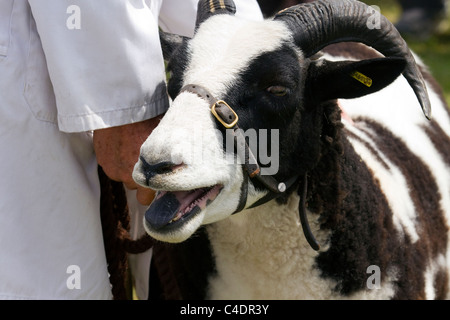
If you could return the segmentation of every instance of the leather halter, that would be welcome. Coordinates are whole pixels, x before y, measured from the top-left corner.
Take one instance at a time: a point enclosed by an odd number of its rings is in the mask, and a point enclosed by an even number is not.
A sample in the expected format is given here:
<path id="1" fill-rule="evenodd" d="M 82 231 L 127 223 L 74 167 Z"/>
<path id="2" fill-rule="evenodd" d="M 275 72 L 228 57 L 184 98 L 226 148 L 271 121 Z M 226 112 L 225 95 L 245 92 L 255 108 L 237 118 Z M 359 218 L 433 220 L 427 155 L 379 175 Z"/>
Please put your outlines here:
<path id="1" fill-rule="evenodd" d="M 279 182 L 272 176 L 261 174 L 261 170 L 256 158 L 246 142 L 243 132 L 238 125 L 239 118 L 235 111 L 224 101 L 216 99 L 208 90 L 201 86 L 193 84 L 188 84 L 181 89 L 180 93 L 186 91 L 194 94 L 208 102 L 211 107 L 211 112 L 220 124 L 227 129 L 232 130 L 236 150 L 244 150 L 244 152 L 238 152 L 242 162 L 243 176 L 243 181 L 241 188 L 239 204 L 233 214 L 240 212 L 246 207 L 248 192 L 248 179 L 254 179 L 258 181 L 266 187 L 269 193 L 248 207 L 254 208 L 282 195 L 292 186 L 298 181 L 299 177 L 298 175 L 291 178 L 284 182 Z M 303 181 L 299 211 L 303 231 L 308 242 L 314 250 L 319 250 L 320 247 L 311 232 L 306 215 L 305 202 L 306 197 L 307 179 L 305 174 Z"/>

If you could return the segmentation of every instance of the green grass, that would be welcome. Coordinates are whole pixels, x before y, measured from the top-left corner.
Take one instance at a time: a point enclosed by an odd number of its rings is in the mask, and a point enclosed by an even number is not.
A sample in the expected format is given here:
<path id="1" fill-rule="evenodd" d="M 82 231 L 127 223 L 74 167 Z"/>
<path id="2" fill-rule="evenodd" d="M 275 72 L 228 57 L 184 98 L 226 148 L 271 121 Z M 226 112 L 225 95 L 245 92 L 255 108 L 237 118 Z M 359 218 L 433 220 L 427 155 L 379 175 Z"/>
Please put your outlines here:
<path id="1" fill-rule="evenodd" d="M 428 66 L 434 76 L 442 87 L 448 104 L 450 105 L 450 34 L 442 35 L 436 36 L 429 40 L 422 43 L 418 42 L 409 44 L 410 46 L 423 60 Z"/>
<path id="2" fill-rule="evenodd" d="M 424 62 L 429 68 L 431 72 L 443 88 L 447 102 L 450 106 L 450 12 L 440 24 L 437 31 L 433 36 L 426 40 L 419 40 L 412 38 L 406 38 L 407 42 L 410 47 Z M 399 18 L 402 11 L 395 0 L 366 0 L 365 2 L 370 5 L 376 5 L 381 8 L 381 13 L 387 17 L 391 21 L 395 23 Z"/>

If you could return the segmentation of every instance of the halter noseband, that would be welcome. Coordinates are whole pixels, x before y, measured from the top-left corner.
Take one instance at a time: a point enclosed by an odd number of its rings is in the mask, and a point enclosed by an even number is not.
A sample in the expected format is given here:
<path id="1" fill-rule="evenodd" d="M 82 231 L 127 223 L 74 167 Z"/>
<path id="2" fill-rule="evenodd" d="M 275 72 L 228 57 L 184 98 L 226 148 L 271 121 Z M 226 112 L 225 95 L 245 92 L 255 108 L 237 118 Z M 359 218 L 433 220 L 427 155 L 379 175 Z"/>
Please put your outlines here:
<path id="1" fill-rule="evenodd" d="M 201 86 L 192 84 L 188 84 L 181 89 L 180 93 L 186 91 L 194 94 L 208 102 L 211 107 L 211 112 L 217 120 L 224 128 L 232 130 L 236 150 L 242 150 L 245 152 L 238 152 L 242 162 L 243 176 L 243 181 L 241 188 L 239 204 L 233 214 L 240 212 L 245 208 L 248 194 L 248 179 L 254 179 L 258 181 L 268 189 L 268 193 L 263 197 L 248 207 L 254 208 L 282 195 L 299 179 L 298 175 L 291 178 L 284 182 L 279 182 L 272 176 L 261 174 L 261 169 L 253 153 L 249 147 L 241 130 L 238 125 L 239 118 L 235 111 L 224 101 L 216 99 L 208 90 Z M 319 250 L 320 246 L 314 237 L 310 229 L 306 214 L 305 206 L 306 202 L 307 179 L 306 173 L 303 180 L 299 211 L 300 219 L 304 234 L 308 242 L 314 250 Z"/>

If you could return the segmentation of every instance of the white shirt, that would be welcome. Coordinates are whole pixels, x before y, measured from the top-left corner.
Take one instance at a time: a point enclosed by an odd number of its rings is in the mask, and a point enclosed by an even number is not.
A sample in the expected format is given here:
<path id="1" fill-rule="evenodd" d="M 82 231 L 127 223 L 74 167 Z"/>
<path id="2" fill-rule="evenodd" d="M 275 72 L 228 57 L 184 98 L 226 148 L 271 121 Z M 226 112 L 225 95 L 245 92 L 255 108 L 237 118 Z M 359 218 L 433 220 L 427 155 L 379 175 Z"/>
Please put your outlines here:
<path id="1" fill-rule="evenodd" d="M 164 112 L 168 106 L 164 82 L 165 77 L 163 60 L 158 37 L 158 24 L 167 31 L 191 36 L 194 28 L 197 0 L 70 0 L 0 0 L 0 264 L 0 299 L 111 299 L 111 293 L 104 251 L 99 211 L 99 187 L 96 161 L 92 143 L 92 130 L 146 120 Z M 257 19 L 262 17 L 255 0 L 236 0 L 238 13 Z M 146 298 L 149 269 L 141 266 L 142 274 L 135 275 L 139 280 L 141 297 Z M 134 232 L 142 232 L 140 219 L 135 219 Z M 143 207 L 135 206 L 132 214 L 142 215 Z M 143 256 L 148 267 L 149 254 Z"/>

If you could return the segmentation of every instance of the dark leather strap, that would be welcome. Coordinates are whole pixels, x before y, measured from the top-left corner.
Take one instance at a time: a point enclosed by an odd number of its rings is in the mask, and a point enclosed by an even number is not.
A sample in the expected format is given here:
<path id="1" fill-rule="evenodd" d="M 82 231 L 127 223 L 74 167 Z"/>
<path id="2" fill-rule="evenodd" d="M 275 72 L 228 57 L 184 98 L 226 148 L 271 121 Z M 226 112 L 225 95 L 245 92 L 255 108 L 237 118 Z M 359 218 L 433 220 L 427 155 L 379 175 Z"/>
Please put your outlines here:
<path id="1" fill-rule="evenodd" d="M 188 84 L 181 89 L 180 93 L 186 91 L 190 92 L 207 101 L 211 107 L 211 111 L 219 122 L 228 129 L 232 129 L 236 148 L 238 151 L 238 155 L 243 164 L 243 168 L 251 179 L 256 179 L 269 190 L 269 194 L 263 197 L 262 201 L 258 201 L 250 206 L 253 207 L 262 204 L 282 194 L 298 180 L 298 175 L 290 179 L 285 183 L 277 181 L 274 177 L 261 174 L 261 169 L 256 158 L 247 144 L 243 131 L 238 127 L 238 116 L 230 106 L 225 101 L 216 99 L 209 91 L 200 85 Z M 243 197 L 241 192 L 240 211 L 246 206 L 242 207 L 242 202 L 247 199 L 247 196 Z M 246 178 L 243 184 L 247 184 Z"/>
<path id="2" fill-rule="evenodd" d="M 307 190 L 308 186 L 307 179 L 307 174 L 305 174 L 302 181 L 301 188 L 298 192 L 300 198 L 299 209 L 299 213 L 300 221 L 302 226 L 303 232 L 307 241 L 314 250 L 317 251 L 320 249 L 320 245 L 315 238 L 310 228 L 309 223 L 307 217 L 306 206 Z"/>
<path id="3" fill-rule="evenodd" d="M 239 118 L 235 112 L 225 101 L 216 99 L 208 90 L 201 86 L 193 84 L 190 84 L 183 87 L 180 92 L 188 91 L 207 101 L 211 107 L 211 111 L 216 118 L 225 128 L 233 130 L 234 142 L 239 157 L 242 162 L 243 174 L 243 183 L 241 184 L 240 199 L 237 208 L 233 214 L 242 211 L 246 205 L 248 194 L 248 179 L 256 179 L 266 187 L 269 192 L 262 198 L 252 204 L 249 208 L 253 208 L 263 204 L 279 196 L 284 193 L 299 180 L 299 175 L 292 177 L 284 183 L 277 181 L 274 177 L 270 176 L 262 175 L 259 165 L 256 158 L 250 149 L 245 139 L 243 132 L 237 124 Z M 299 212 L 300 219 L 303 231 L 306 238 L 311 247 L 317 251 L 321 247 L 314 237 L 310 229 L 306 214 L 307 174 L 303 178 L 303 183 L 299 192 L 300 197 Z"/>
<path id="4" fill-rule="evenodd" d="M 180 93 L 186 91 L 194 94 L 208 102 L 212 109 L 214 108 L 219 117 L 221 117 L 225 123 L 229 124 L 236 123 L 230 128 L 234 130 L 233 131 L 235 142 L 236 144 L 236 137 L 235 133 L 242 130 L 237 130 L 238 128 L 236 124 L 237 120 L 237 115 L 227 104 L 222 101 L 217 100 L 208 90 L 201 86 L 193 84 L 190 84 L 185 86 L 181 89 Z M 248 177 L 245 171 L 247 170 L 246 165 L 247 161 L 242 165 L 243 171 L 243 182 L 241 186 L 239 202 L 237 208 L 233 214 L 242 211 L 245 207 L 247 201 L 248 191 Z M 246 149 L 249 150 L 248 145 Z M 245 142 L 245 137 L 244 140 L 240 140 Z M 245 153 L 247 154 L 247 150 Z"/>
<path id="5" fill-rule="evenodd" d="M 210 105 L 214 104 L 217 100 L 210 92 L 203 87 L 198 85 L 192 84 L 188 84 L 181 89 L 180 92 L 181 93 L 185 91 L 195 94 L 199 97 L 207 101 Z"/>

